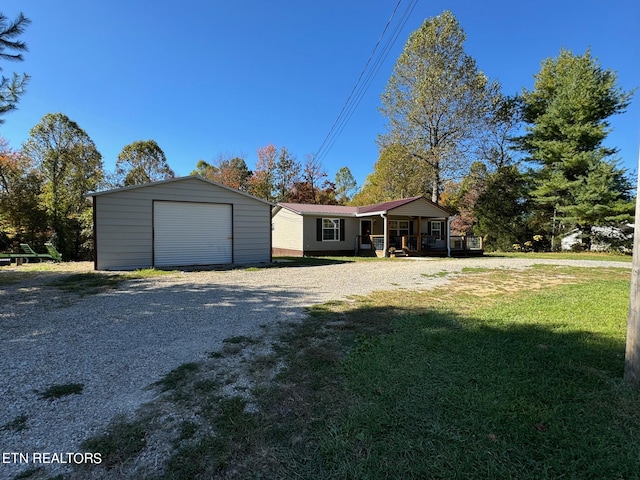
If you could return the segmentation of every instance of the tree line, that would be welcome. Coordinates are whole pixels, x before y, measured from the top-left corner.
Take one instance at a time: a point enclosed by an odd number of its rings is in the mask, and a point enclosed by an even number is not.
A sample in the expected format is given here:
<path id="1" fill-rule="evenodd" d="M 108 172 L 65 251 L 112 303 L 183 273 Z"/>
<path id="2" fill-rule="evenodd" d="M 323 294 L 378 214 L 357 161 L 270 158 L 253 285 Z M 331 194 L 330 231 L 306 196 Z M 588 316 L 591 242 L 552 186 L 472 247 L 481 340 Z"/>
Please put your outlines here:
<path id="1" fill-rule="evenodd" d="M 92 192 L 141 184 L 174 178 L 175 174 L 159 145 L 153 140 L 137 141 L 125 146 L 118 156 L 113 172 L 105 172 L 102 157 L 91 138 L 78 124 L 62 113 L 46 114 L 32 130 L 21 150 L 13 150 L 4 139 L 0 138 L 0 250 L 15 249 L 20 242 L 42 245 L 46 241 L 53 241 L 66 259 L 77 260 L 90 259 L 93 247 L 93 229 L 92 208 L 86 196 Z M 255 171 L 249 170 L 245 160 L 239 157 L 227 158 L 222 157 L 211 163 L 201 160 L 197 164 L 196 169 L 191 173 L 273 202 L 285 202 L 343 204 L 347 202 L 357 185 L 347 166 L 342 168 L 331 182 L 322 165 L 310 156 L 302 164 L 284 147 L 278 149 L 272 144 L 258 150 L 258 159 Z"/>
<path id="2" fill-rule="evenodd" d="M 463 48 L 466 36 L 453 13 L 446 11 L 439 16 L 425 20 L 421 27 L 411 34 L 382 95 L 381 113 L 388 119 L 386 132 L 379 136 L 380 158 L 352 203 L 365 204 L 416 195 L 424 195 L 458 213 L 452 222 L 453 233 L 482 235 L 488 249 L 558 249 L 563 235 L 576 231 L 582 238 L 581 248 L 589 249 L 594 237 L 604 229 L 621 234 L 628 233 L 634 214 L 633 182 L 628 172 L 618 166 L 617 149 L 605 146 L 604 141 L 611 130 L 608 118 L 625 111 L 634 92 L 625 92 L 618 86 L 616 73 L 601 66 L 589 49 L 581 56 L 563 48 L 557 56 L 543 61 L 532 88 L 513 96 L 504 95 L 498 82 L 489 80 Z"/>
<path id="3" fill-rule="evenodd" d="M 257 150 L 258 159 L 252 172 L 243 157 L 221 156 L 211 162 L 200 160 L 192 173 L 273 202 L 364 205 L 422 194 L 454 211 L 453 233 L 483 235 L 487 249 L 557 249 L 562 236 L 574 230 L 582 235 L 582 246 L 588 249 L 596 233 L 605 227 L 623 233 L 634 218 L 633 182 L 628 172 L 618 166 L 617 150 L 603 144 L 610 131 L 609 117 L 624 112 L 634 93 L 620 90 L 615 72 L 602 67 L 588 49 L 582 56 L 563 49 L 557 57 L 543 60 L 532 89 L 513 96 L 504 95 L 498 82 L 490 80 L 464 50 L 465 33 L 451 11 L 429 19 L 410 36 L 381 97 L 380 111 L 388 121 L 386 132 L 378 136 L 379 157 L 361 189 L 354 195 L 358 187 L 348 167 L 341 168 L 332 180 L 318 160 L 309 155 L 302 163 L 284 147 L 268 145 Z M 20 150 L 14 150 L 0 138 L 0 250 L 10 249 L 22 240 L 37 245 L 52 239 L 67 259 L 88 259 L 92 250 L 92 213 L 85 196 L 90 192 L 171 178 L 175 175 L 159 145 L 154 140 L 141 140 L 125 146 L 118 156 L 114 172 L 105 172 L 100 153 L 86 132 L 64 114 L 46 114 L 34 128 Z M 21 14 L 12 23 L 0 13 L 0 60 L 20 61 L 27 48 L 18 38 L 30 21 Z M 0 85 L 0 116 L 16 108 L 29 76 L 14 74 L 12 79 L 2 78 Z"/>

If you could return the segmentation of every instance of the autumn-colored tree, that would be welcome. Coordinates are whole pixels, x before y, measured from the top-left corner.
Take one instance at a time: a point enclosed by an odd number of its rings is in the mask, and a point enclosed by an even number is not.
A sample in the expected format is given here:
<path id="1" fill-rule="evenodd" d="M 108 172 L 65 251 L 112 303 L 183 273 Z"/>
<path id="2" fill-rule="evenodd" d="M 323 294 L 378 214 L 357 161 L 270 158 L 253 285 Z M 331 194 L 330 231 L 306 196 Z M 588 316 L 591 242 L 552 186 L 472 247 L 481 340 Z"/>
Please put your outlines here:
<path id="1" fill-rule="evenodd" d="M 325 180 L 328 176 L 321 163 L 315 156 L 308 155 L 302 169 L 301 178 L 293 184 L 287 195 L 287 201 L 298 203 L 317 204 L 322 204 L 335 203 L 335 199 L 331 199 L 331 191 L 335 192 L 335 187 L 331 188 L 333 184 Z"/>
<path id="2" fill-rule="evenodd" d="M 249 187 L 249 183 L 252 173 L 248 168 L 244 159 L 239 157 L 227 158 L 221 155 L 213 165 L 203 160 L 198 161 L 196 170 L 192 171 L 192 175 L 199 175 L 210 180 L 241 191 L 248 191 Z"/>
<path id="3" fill-rule="evenodd" d="M 46 228 L 47 222 L 46 213 L 40 206 L 39 199 L 42 189 L 43 178 L 33 167 L 31 160 L 20 152 L 11 149 L 5 139 L 0 138 L 0 249 L 6 250 L 22 242 L 38 245 L 47 240 L 47 233 Z"/>
<path id="4" fill-rule="evenodd" d="M 286 202 L 290 200 L 290 193 L 296 183 L 300 181 L 300 177 L 301 167 L 299 162 L 291 155 L 286 147 L 281 147 L 280 152 L 277 157 L 276 164 L 276 168 L 274 174 L 274 183 L 276 191 L 276 196 L 275 200 L 278 202 Z"/>
<path id="5" fill-rule="evenodd" d="M 475 162 L 471 167 L 469 174 L 462 181 L 457 192 L 446 202 L 446 206 L 457 213 L 451 222 L 451 230 L 453 235 L 473 235 L 474 227 L 477 223 L 477 218 L 475 212 L 475 206 L 480 196 L 485 192 L 488 174 L 486 165 L 481 162 Z"/>
<path id="6" fill-rule="evenodd" d="M 274 144 L 270 144 L 257 150 L 258 159 L 253 174 L 248 182 L 249 193 L 264 200 L 271 201 L 275 199 L 274 195 L 275 187 L 274 181 L 276 165 L 277 149 Z"/>
<path id="7" fill-rule="evenodd" d="M 249 170 L 244 159 L 237 157 L 230 159 L 222 159 L 218 162 L 217 169 L 217 181 L 222 184 L 241 191 L 248 191 L 248 181 L 252 174 L 251 170 Z"/>

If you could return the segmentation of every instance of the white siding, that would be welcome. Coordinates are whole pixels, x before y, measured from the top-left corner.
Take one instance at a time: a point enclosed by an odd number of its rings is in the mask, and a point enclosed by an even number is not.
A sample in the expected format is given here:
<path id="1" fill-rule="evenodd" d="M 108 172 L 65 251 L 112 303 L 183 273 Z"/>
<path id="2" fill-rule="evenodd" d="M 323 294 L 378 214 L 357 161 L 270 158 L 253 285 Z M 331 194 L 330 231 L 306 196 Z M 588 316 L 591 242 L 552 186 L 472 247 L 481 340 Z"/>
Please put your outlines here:
<path id="1" fill-rule="evenodd" d="M 286 209 L 281 208 L 272 219 L 273 230 L 272 235 L 273 248 L 303 251 L 303 217 Z"/>

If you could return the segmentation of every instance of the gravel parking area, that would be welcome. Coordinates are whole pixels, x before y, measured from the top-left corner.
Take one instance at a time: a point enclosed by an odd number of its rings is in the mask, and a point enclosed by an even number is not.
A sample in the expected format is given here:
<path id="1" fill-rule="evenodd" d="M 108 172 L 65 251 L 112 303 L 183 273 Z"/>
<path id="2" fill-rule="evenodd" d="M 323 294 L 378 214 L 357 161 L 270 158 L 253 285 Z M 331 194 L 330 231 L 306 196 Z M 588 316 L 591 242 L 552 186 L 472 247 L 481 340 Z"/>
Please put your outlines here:
<path id="1" fill-rule="evenodd" d="M 222 348 L 224 339 L 237 336 L 275 338 L 283 324 L 304 320 L 304 307 L 331 300 L 366 294 L 376 290 L 429 289 L 451 281 L 446 277 L 429 276 L 444 271 L 456 272 L 466 267 L 501 268 L 524 268 L 533 264 L 631 267 L 630 263 L 558 261 L 484 257 L 473 259 L 398 259 L 386 262 L 360 262 L 308 267 L 181 272 L 147 279 L 126 281 L 117 289 L 95 295 L 78 296 L 49 285 L 57 276 L 91 270 L 93 264 L 76 264 L 72 273 L 63 264 L 58 272 L 39 272 L 16 283 L 2 284 L 2 276 L 12 269 L 0 268 L 0 367 L 2 374 L 0 389 L 0 453 L 79 452 L 79 442 L 105 427 L 115 415 L 132 413 L 156 394 L 147 387 L 181 364 L 200 360 Z M 83 385 L 83 392 L 51 400 L 42 398 L 41 393 L 51 386 L 72 383 Z M 11 478 L 32 465 L 3 461 L 0 465 L 0 479 Z"/>

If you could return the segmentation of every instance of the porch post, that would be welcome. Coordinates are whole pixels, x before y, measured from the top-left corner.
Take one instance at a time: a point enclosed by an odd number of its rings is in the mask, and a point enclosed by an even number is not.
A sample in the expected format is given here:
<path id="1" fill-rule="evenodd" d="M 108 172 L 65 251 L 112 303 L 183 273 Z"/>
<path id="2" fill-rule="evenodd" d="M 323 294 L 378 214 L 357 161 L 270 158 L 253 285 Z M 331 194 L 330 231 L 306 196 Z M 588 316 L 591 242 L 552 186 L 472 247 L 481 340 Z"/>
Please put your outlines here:
<path id="1" fill-rule="evenodd" d="M 447 223 L 446 221 L 447 229 L 446 235 L 447 247 L 447 256 L 451 258 L 451 251 L 450 232 L 450 227 L 451 217 L 447 217 Z"/>
<path id="2" fill-rule="evenodd" d="M 384 252 L 383 256 L 386 257 L 388 253 L 388 219 L 386 215 L 386 213 L 382 213 L 380 214 L 383 219 L 383 228 L 384 240 L 383 244 Z"/>

